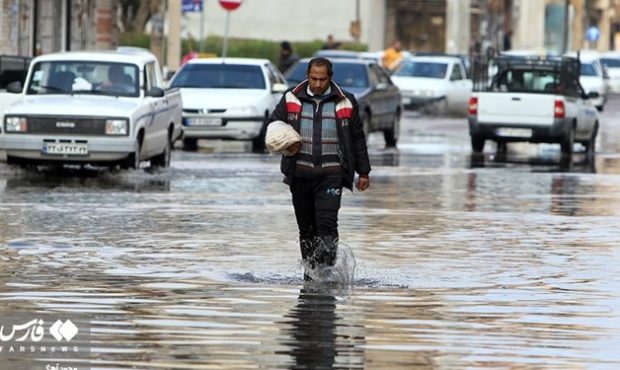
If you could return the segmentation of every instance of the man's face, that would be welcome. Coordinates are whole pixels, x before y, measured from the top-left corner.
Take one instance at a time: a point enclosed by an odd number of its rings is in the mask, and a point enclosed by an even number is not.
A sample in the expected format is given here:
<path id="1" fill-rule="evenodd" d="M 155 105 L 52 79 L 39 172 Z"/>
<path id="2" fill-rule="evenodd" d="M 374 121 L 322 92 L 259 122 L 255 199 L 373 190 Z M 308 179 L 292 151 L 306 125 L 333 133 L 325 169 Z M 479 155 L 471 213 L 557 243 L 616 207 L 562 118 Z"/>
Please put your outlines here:
<path id="1" fill-rule="evenodd" d="M 308 73 L 309 88 L 313 94 L 318 95 L 322 95 L 326 91 L 329 86 L 331 79 L 328 73 L 328 70 L 326 66 L 321 66 L 313 65 Z"/>

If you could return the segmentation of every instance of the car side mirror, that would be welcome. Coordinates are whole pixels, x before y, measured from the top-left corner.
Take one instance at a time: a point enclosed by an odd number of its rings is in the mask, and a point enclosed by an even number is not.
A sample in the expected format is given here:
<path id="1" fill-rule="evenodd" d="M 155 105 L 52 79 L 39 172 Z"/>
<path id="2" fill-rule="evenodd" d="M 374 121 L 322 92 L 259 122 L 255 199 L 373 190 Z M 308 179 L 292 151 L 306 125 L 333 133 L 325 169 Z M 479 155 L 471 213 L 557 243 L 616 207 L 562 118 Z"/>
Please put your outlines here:
<path id="1" fill-rule="evenodd" d="M 285 84 L 279 83 L 274 83 L 272 86 L 272 93 L 281 93 L 285 92 L 288 88 L 289 87 Z"/>
<path id="2" fill-rule="evenodd" d="M 594 99 L 600 97 L 600 94 L 599 93 L 595 91 L 592 91 L 587 94 L 587 98 L 592 99 Z"/>
<path id="3" fill-rule="evenodd" d="M 6 88 L 6 91 L 10 93 L 21 93 L 23 89 L 23 86 L 21 81 L 12 81 L 14 82 L 9 83 Z"/>
<path id="4" fill-rule="evenodd" d="M 162 89 L 158 87 L 151 87 L 151 89 L 147 92 L 146 96 L 151 97 L 164 97 L 165 95 L 165 91 Z"/>

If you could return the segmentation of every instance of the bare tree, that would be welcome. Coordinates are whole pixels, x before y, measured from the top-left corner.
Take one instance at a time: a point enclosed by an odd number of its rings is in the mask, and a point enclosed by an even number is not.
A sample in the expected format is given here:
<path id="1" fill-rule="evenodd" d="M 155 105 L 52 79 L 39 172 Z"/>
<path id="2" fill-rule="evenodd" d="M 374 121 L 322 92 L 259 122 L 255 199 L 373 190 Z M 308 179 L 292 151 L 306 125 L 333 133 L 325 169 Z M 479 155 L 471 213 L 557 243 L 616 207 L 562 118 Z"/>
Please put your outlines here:
<path id="1" fill-rule="evenodd" d="M 157 14 L 163 6 L 163 0 L 121 0 L 119 1 L 122 11 L 121 20 L 126 31 L 143 32 L 147 23 L 153 14 Z"/>

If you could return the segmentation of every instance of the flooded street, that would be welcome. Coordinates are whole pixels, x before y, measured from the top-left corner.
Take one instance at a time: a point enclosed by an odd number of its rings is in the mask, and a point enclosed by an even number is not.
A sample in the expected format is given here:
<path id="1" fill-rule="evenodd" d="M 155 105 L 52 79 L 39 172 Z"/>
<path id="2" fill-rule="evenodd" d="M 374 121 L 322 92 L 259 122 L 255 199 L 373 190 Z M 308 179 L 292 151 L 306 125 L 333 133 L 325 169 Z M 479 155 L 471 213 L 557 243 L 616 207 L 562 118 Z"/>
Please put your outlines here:
<path id="1" fill-rule="evenodd" d="M 344 268 L 354 273 L 353 284 L 303 284 L 296 225 L 289 193 L 279 171 L 279 156 L 251 154 L 239 142 L 202 148 L 197 152 L 175 151 L 168 171 L 22 170 L 0 165 L 0 317 L 21 314 L 25 322 L 41 314 L 85 324 L 91 335 L 79 343 L 90 351 L 54 362 L 46 355 L 0 352 L 3 369 L 44 369 L 51 363 L 85 369 L 282 369 L 297 368 L 437 369 L 620 369 L 620 97 L 610 101 L 601 117 L 596 159 L 590 162 L 579 152 L 571 166 L 560 165 L 558 145 L 513 145 L 505 156 L 496 155 L 493 144 L 488 142 L 484 158 L 472 158 L 466 119 L 425 117 L 409 112 L 403 121 L 398 150 L 384 150 L 381 133 L 370 136 L 371 188 L 365 192 L 345 193 L 339 221 Z"/>

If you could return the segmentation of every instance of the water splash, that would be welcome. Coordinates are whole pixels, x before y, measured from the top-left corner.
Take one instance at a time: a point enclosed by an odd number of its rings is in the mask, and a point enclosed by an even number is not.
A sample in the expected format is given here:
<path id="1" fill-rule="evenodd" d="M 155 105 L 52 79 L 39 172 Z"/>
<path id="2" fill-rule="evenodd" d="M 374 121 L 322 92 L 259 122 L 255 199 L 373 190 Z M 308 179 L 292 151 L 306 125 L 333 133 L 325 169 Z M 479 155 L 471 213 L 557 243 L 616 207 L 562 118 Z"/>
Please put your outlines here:
<path id="1" fill-rule="evenodd" d="M 335 262 L 333 266 L 323 265 L 318 265 L 313 268 L 309 263 L 300 260 L 300 265 L 307 275 L 316 283 L 327 283 L 336 284 L 342 286 L 348 286 L 353 285 L 356 266 L 356 261 L 352 249 L 348 246 L 342 243 L 339 243 Z"/>

